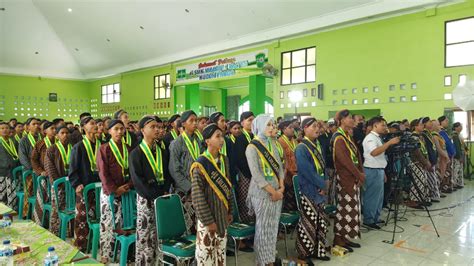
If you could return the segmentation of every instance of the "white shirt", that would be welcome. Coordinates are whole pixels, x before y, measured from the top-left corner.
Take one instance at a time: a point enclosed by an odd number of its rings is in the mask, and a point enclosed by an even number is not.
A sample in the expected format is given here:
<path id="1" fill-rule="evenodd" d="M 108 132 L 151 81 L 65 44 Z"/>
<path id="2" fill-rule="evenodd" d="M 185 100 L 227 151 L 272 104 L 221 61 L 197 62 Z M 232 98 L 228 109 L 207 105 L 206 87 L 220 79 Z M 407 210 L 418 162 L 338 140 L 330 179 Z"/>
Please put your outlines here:
<path id="1" fill-rule="evenodd" d="M 377 156 L 373 156 L 372 157 L 371 152 L 377 148 L 384 145 L 383 144 L 381 138 L 379 134 L 373 131 L 372 131 L 365 137 L 363 141 L 364 159 L 364 167 L 373 168 L 385 168 L 387 164 L 387 161 L 384 152 L 380 154 Z"/>

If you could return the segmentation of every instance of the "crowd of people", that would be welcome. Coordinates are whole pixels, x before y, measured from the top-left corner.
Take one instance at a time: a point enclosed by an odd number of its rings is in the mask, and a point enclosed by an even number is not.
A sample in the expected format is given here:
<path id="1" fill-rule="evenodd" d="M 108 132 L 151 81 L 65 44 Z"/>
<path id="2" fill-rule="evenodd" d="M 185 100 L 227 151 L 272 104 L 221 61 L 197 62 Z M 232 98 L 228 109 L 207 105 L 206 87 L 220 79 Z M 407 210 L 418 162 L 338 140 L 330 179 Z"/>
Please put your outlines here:
<path id="1" fill-rule="evenodd" d="M 378 116 L 366 121 L 362 115 L 353 115 L 347 110 L 338 111 L 333 119 L 325 121 L 310 117 L 285 121 L 265 115 L 256 116 L 250 111 L 242 113 L 239 121 L 228 121 L 220 111 L 200 118 L 192 109 L 175 115 L 165 121 L 156 116 L 148 115 L 137 121 L 131 121 L 126 110 L 118 110 L 113 117 L 94 118 L 88 113 L 80 114 L 80 126 L 59 118 L 52 121 L 30 118 L 23 123 L 14 118 L 7 122 L 0 122 L 0 201 L 18 210 L 16 194 L 18 183 L 11 174 L 13 169 L 21 165 L 24 171 L 32 170 L 34 174 L 29 175 L 23 188 L 26 195 L 33 196 L 33 178 L 40 175 L 49 178 L 51 184 L 59 178 L 67 176 L 76 193 L 76 212 L 70 236 L 74 237 L 74 245 L 86 252 L 89 233 L 83 190 L 88 184 L 99 182 L 103 185 L 99 198 L 89 197 L 90 207 L 94 208 L 96 200 L 100 202 L 100 258 L 103 263 L 111 262 L 113 254 L 115 225 L 120 226 L 121 196 L 132 190 L 136 191 L 137 216 L 135 253 L 128 256 L 138 265 L 153 265 L 161 256 L 158 246 L 154 202 L 156 198 L 171 193 L 179 194 L 183 205 L 187 231 L 197 235 L 195 257 L 197 265 L 225 265 L 227 256 L 233 255 L 227 251 L 227 228 L 233 221 L 234 196 L 239 210 L 240 222 L 255 225 L 255 234 L 252 240 L 239 242 L 238 250 L 245 252 L 255 252 L 255 265 L 273 265 L 277 259 L 276 246 L 279 230 L 279 220 L 282 212 L 299 212 L 300 219 L 296 227 L 296 250 L 299 258 L 312 264 L 311 259 L 330 260 L 329 251 L 331 246 L 348 253 L 362 246 L 354 240 L 360 237 L 361 225 L 373 231 L 380 229 L 382 207 L 390 201 L 390 181 L 397 173 L 396 162 L 387 159 L 386 151 L 399 144 L 405 131 L 419 144 L 407 153 L 410 184 L 406 192 L 405 205 L 414 208 L 423 208 L 437 202 L 447 194 L 463 187 L 463 166 L 465 158 L 465 146 L 460 134 L 463 125 L 455 122 L 448 131 L 449 120 L 444 116 L 432 120 L 428 117 L 387 123 L 383 117 Z M 30 212 L 35 223 L 42 224 L 43 200 L 48 198 L 37 189 L 35 207 L 31 211 L 26 200 L 20 216 L 26 217 Z M 59 237 L 60 226 L 55 191 L 51 188 L 52 213 L 45 227 Z M 64 206 L 65 190 L 58 191 L 59 204 Z M 326 238 L 331 226 L 335 232 L 332 243 Z M 300 187 L 293 188 L 295 175 Z M 394 133 L 390 140 L 383 137 L 388 133 Z M 113 202 L 109 201 L 110 195 L 115 195 Z"/>

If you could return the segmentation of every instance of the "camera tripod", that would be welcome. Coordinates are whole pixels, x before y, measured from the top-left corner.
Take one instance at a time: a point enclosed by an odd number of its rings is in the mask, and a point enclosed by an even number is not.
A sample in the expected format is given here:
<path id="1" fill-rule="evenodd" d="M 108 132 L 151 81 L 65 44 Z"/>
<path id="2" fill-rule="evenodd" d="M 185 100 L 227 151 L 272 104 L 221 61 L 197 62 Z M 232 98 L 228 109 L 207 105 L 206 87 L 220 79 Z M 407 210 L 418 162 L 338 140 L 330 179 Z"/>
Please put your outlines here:
<path id="1" fill-rule="evenodd" d="M 424 202 L 420 197 L 423 193 L 416 183 L 412 174 L 413 173 L 408 173 L 408 169 L 409 159 L 407 153 L 402 153 L 397 156 L 400 162 L 399 169 L 397 169 L 396 160 L 393 160 L 394 167 L 396 175 L 395 174 L 394 178 L 388 199 L 392 196 L 394 196 L 390 202 L 389 206 L 389 210 L 385 224 L 386 227 L 390 219 L 391 212 L 393 212 L 394 225 L 392 233 L 392 241 L 384 241 L 385 243 L 392 244 L 394 243 L 395 236 L 397 225 L 398 218 L 399 208 L 400 203 L 403 202 L 402 193 L 403 186 L 402 182 L 408 178 L 410 178 L 410 182 L 414 187 L 417 193 L 414 194 L 418 202 Z M 440 237 L 436 227 L 429 210 L 427 206 L 423 206 L 428 215 L 438 237 Z"/>

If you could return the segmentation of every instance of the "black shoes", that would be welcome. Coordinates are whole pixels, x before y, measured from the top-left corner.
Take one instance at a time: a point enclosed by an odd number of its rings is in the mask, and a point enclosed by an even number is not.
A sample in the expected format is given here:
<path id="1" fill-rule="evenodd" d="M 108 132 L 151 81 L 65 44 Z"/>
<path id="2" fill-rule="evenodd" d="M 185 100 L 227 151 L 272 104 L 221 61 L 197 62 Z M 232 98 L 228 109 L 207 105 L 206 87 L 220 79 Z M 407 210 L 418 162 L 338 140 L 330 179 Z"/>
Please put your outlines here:
<path id="1" fill-rule="evenodd" d="M 362 224 L 370 230 L 372 229 L 375 230 L 379 230 L 382 228 L 375 223 L 369 224 L 364 223 Z M 360 246 L 358 243 L 357 246 L 358 244 L 360 248 Z M 355 242 L 354 244 L 356 244 Z"/>

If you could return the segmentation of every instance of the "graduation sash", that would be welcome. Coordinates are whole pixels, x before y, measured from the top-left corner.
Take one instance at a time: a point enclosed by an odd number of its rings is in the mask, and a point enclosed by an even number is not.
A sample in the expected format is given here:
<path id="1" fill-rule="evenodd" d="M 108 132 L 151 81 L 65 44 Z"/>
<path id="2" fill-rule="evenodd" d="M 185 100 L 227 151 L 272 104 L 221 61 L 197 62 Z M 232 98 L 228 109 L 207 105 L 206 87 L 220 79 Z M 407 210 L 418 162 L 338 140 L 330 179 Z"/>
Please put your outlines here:
<path id="1" fill-rule="evenodd" d="M 160 147 L 156 147 L 156 157 L 154 157 L 152 152 L 144 140 L 143 139 L 139 146 L 145 155 L 149 164 L 153 171 L 156 179 L 157 181 L 160 185 L 164 183 L 163 169 L 162 154 Z"/>
<path id="2" fill-rule="evenodd" d="M 286 135 L 282 135 L 281 137 L 284 142 L 288 145 L 293 152 L 294 152 L 297 144 L 295 140 L 294 139 L 290 140 L 288 138 Z"/>
<path id="3" fill-rule="evenodd" d="M 95 146 L 95 150 L 96 151 L 92 150 L 92 146 L 90 141 L 89 140 L 86 136 L 84 136 L 82 141 L 85 147 L 88 158 L 91 166 L 91 170 L 92 172 L 96 171 L 96 155 L 100 147 L 100 143 L 96 138 Z"/>
<path id="4" fill-rule="evenodd" d="M 244 129 L 242 129 L 242 132 L 246 138 L 249 144 L 252 140 L 252 139 L 249 133 Z"/>
<path id="5" fill-rule="evenodd" d="M 46 146 L 46 148 L 49 148 L 52 144 L 49 138 L 47 136 L 44 138 L 44 142 Z"/>
<path id="6" fill-rule="evenodd" d="M 235 143 L 235 136 L 232 134 L 230 134 L 230 138 L 233 143 Z"/>
<path id="7" fill-rule="evenodd" d="M 33 136 L 32 134 L 28 133 L 27 132 L 27 137 L 32 147 L 35 147 L 36 141 L 37 141 Z M 41 140 L 41 136 L 42 135 L 38 134 L 38 140 Z"/>
<path id="8" fill-rule="evenodd" d="M 70 162 L 70 156 L 72 148 L 72 144 L 68 144 L 68 148 L 67 153 L 63 145 L 60 141 L 57 141 L 55 145 L 56 145 L 60 153 L 61 157 L 65 170 L 67 170 Z"/>
<path id="9" fill-rule="evenodd" d="M 194 161 L 195 160 L 198 158 L 200 151 L 200 149 L 198 143 L 195 138 L 192 143 L 191 141 L 187 135 L 184 131 L 182 135 L 186 146 Z"/>
<path id="10" fill-rule="evenodd" d="M 256 139 L 253 139 L 250 143 L 249 145 L 251 145 L 255 146 L 258 154 L 263 164 L 265 176 L 265 177 L 268 181 L 269 177 L 266 175 L 269 174 L 265 169 L 267 166 L 271 169 L 272 173 L 271 172 L 272 176 L 278 177 L 279 173 L 279 169 L 280 167 L 278 163 L 274 157 L 271 151 L 265 146 L 263 144 L 260 140 Z M 269 143 L 270 145 L 270 150 L 271 148 L 271 143 Z"/>
<path id="11" fill-rule="evenodd" d="M 203 140 L 203 137 L 200 131 L 198 130 L 196 130 L 195 133 L 198 139 L 201 141 Z"/>
<path id="12" fill-rule="evenodd" d="M 313 151 L 314 150 L 318 150 L 319 153 L 320 151 L 320 149 L 318 149 L 318 145 L 317 145 L 306 137 L 302 140 L 302 144 L 305 145 L 305 146 L 309 152 L 313 160 L 316 170 L 319 175 L 324 175 L 324 167 L 322 163 L 319 160 Z"/>
<path id="13" fill-rule="evenodd" d="M 190 172 L 192 177 L 193 175 L 192 173 L 195 168 L 199 169 L 205 178 L 205 179 L 214 192 L 228 210 L 230 204 L 229 200 L 232 194 L 232 185 L 226 174 L 224 157 L 221 153 L 220 156 L 221 167 L 219 168 L 213 157 L 206 151 L 192 164 Z"/>
<path id="14" fill-rule="evenodd" d="M 120 143 L 122 144 L 122 152 L 121 154 L 119 148 L 112 138 L 109 141 L 109 145 L 116 160 L 121 167 L 122 169 L 122 174 L 125 179 L 127 179 L 126 176 L 126 172 L 129 168 L 128 161 L 128 151 L 127 146 L 124 142 Z"/>
<path id="15" fill-rule="evenodd" d="M 357 155 L 358 153 L 357 147 L 353 142 L 350 136 L 346 135 L 348 134 L 341 129 L 343 128 L 338 128 L 336 132 L 333 136 L 333 139 L 331 140 L 332 144 L 333 161 L 335 162 L 335 156 L 336 154 L 335 149 L 335 145 L 338 139 L 342 139 L 346 147 L 349 151 L 352 162 L 356 165 L 359 165 L 359 160 Z"/>
<path id="16" fill-rule="evenodd" d="M 178 136 L 178 135 L 174 129 L 170 129 L 172 130 L 170 132 L 173 138 L 173 140 L 177 138 Z"/>
<path id="17" fill-rule="evenodd" d="M 15 135 L 15 140 L 19 143 L 21 139 L 19 135 Z"/>
<path id="18" fill-rule="evenodd" d="M 15 161 L 18 160 L 18 154 L 15 146 L 11 138 L 8 139 L 8 141 L 6 140 L 2 137 L 0 137 L 0 141 L 2 145 L 7 152 Z"/>
<path id="19" fill-rule="evenodd" d="M 122 138 L 122 142 L 126 143 L 129 146 L 131 146 L 132 142 L 131 135 L 130 137 L 130 133 L 127 129 L 126 134 L 126 138 L 124 138 L 126 139 Z"/>

